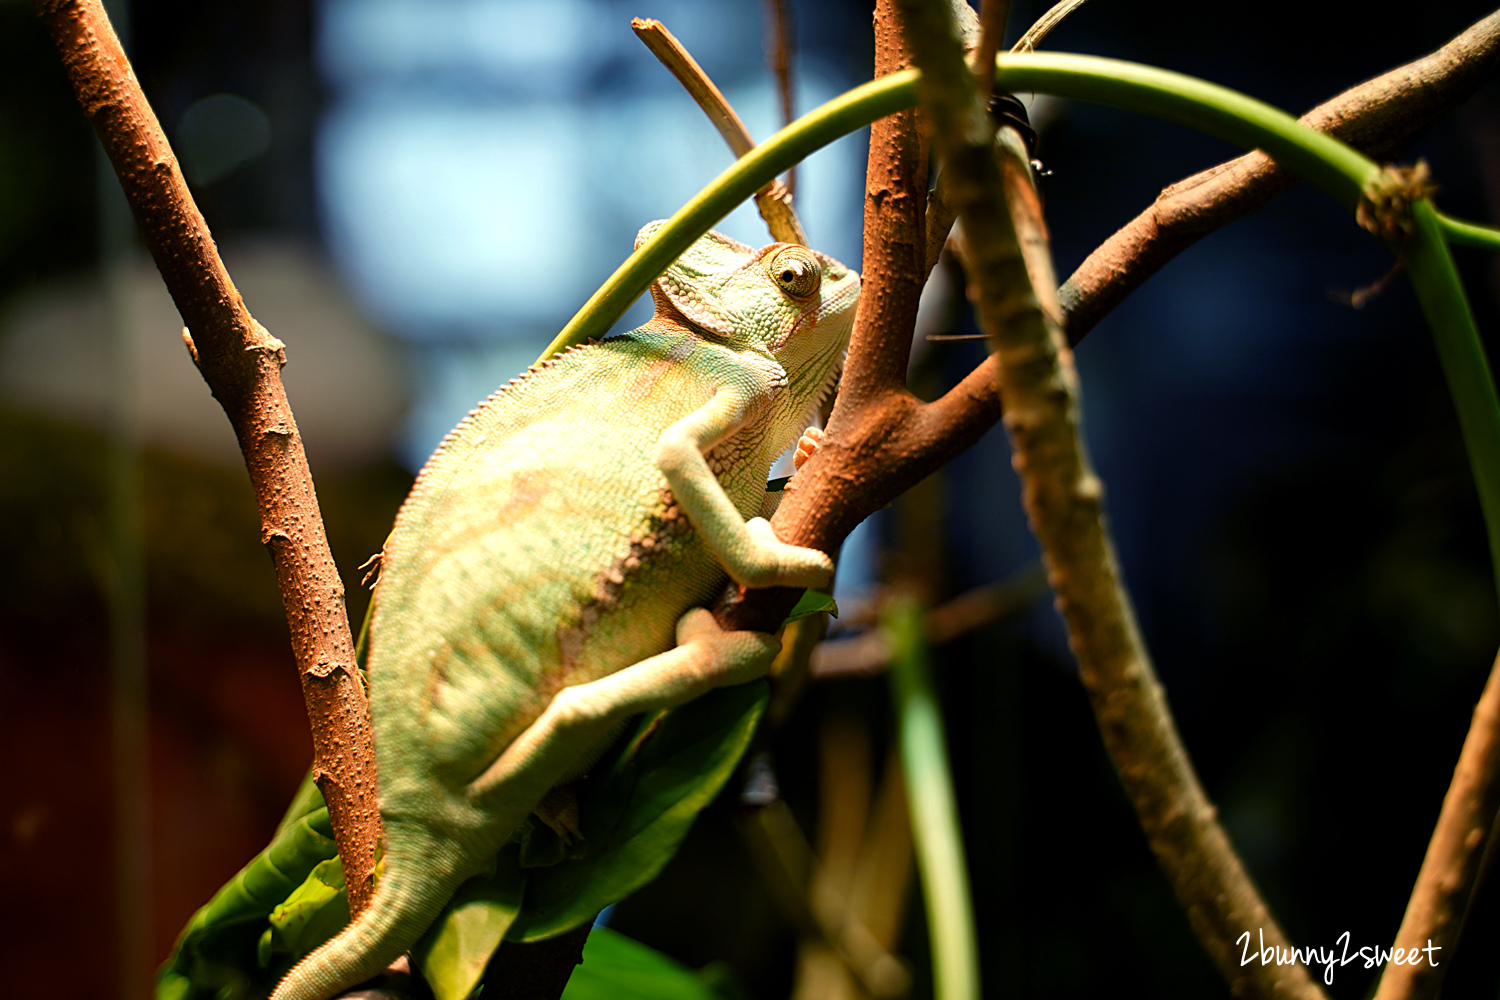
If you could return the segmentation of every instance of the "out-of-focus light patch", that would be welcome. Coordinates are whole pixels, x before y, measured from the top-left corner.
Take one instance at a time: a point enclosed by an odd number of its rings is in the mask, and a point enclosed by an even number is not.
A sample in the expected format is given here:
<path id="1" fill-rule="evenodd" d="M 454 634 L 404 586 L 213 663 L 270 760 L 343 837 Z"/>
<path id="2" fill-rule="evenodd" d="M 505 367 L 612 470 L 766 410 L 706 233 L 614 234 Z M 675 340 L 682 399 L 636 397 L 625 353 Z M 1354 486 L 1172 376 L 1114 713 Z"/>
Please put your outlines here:
<path id="1" fill-rule="evenodd" d="M 599 108 L 593 131 L 600 143 L 599 156 L 610 168 L 589 175 L 597 197 L 611 201 L 614 212 L 648 221 L 669 216 L 734 161 L 732 155 L 714 127 L 684 92 L 640 97 Z M 813 246 L 854 267 L 859 267 L 861 217 L 863 198 L 859 177 L 868 139 L 862 131 L 839 139 L 797 166 L 796 209 Z M 726 96 L 756 141 L 763 141 L 780 128 L 779 98 L 769 77 L 763 76 L 738 86 L 724 87 Z M 753 246 L 762 246 L 772 239 L 752 200 L 747 200 L 712 228 Z M 836 96 L 842 89 L 817 67 L 809 67 L 798 77 L 800 109 L 809 110 Z"/>
<path id="2" fill-rule="evenodd" d="M 318 137 L 317 168 L 326 240 L 353 288 L 384 328 L 412 343 L 415 400 L 399 449 L 411 465 L 420 464 L 457 420 L 502 381 L 524 368 L 630 252 L 640 226 L 670 215 L 732 162 L 732 155 L 700 110 L 632 34 L 618 4 L 594 0 L 321 0 L 318 27 L 318 57 L 335 95 Z M 764 62 L 760 7 L 665 0 L 646 12 L 663 20 L 706 67 L 759 140 L 780 125 L 774 84 Z M 864 136 L 844 138 L 799 167 L 798 212 L 815 247 L 858 267 Z M 798 65 L 798 106 L 805 111 L 844 89 L 806 53 Z M 747 202 L 714 227 L 755 247 L 770 241 L 753 203 Z M 621 333 L 650 318 L 650 296 L 643 296 L 613 329 Z"/>
<path id="3" fill-rule="evenodd" d="M 469 74 L 499 82 L 567 88 L 577 68 L 574 55 L 599 48 L 606 25 L 599 16 L 598 4 L 582 0 L 324 0 L 319 9 L 317 56 L 320 67 L 333 83 L 346 86 L 393 76 Z"/>
<path id="4" fill-rule="evenodd" d="M 444 93 L 370 90 L 337 105 L 325 121 L 319 143 L 318 168 L 327 239 L 359 292 L 382 323 L 406 338 L 526 336 L 540 348 L 630 251 L 636 229 L 654 219 L 667 217 L 732 161 L 723 141 L 684 95 L 653 95 L 594 104 L 522 102 L 512 106 L 452 99 Z M 800 165 L 798 208 L 814 245 L 857 266 L 859 136 L 850 136 Z M 775 130 L 774 96 L 768 82 L 730 90 L 730 98 L 757 135 Z M 770 241 L 752 201 L 746 202 L 715 227 L 753 246 Z M 804 88 L 813 101 L 832 96 L 833 86 L 817 76 Z"/>
<path id="5" fill-rule="evenodd" d="M 180 119 L 174 138 L 187 178 L 197 185 L 211 184 L 231 174 L 240 166 L 262 155 L 270 146 L 272 131 L 269 119 L 259 107 L 247 99 L 236 94 L 220 93 L 202 98 L 189 106 Z"/>
<path id="6" fill-rule="evenodd" d="M 596 86 L 595 71 L 611 63 L 658 90 L 679 88 L 629 30 L 629 9 L 599 0 L 322 0 L 318 8 L 316 57 L 323 74 L 337 87 L 349 87 L 393 77 L 458 76 L 528 92 L 560 93 L 591 90 Z M 657 0 L 646 13 L 663 21 L 689 48 L 697 60 L 723 78 L 749 71 L 765 71 L 761 45 L 744 43 L 747 38 L 758 40 L 764 29 L 758 4 L 705 4 L 698 0 Z"/>
<path id="7" fill-rule="evenodd" d="M 536 361 L 538 349 L 526 342 L 503 341 L 499 342 L 429 343 L 413 355 L 415 366 L 412 372 L 417 392 L 397 440 L 398 458 L 410 469 L 419 469 L 463 416 L 511 379 L 520 376 Z"/>
<path id="8" fill-rule="evenodd" d="M 857 525 L 845 540 L 839 552 L 833 590 L 834 601 L 842 606 L 852 607 L 871 598 L 878 583 L 879 530 L 878 523 L 881 511 Z"/>
<path id="9" fill-rule="evenodd" d="M 469 336 L 476 329 L 552 323 L 560 303 L 587 293 L 579 263 L 591 256 L 588 208 L 578 196 L 586 120 L 577 106 L 537 104 L 511 108 L 423 99 L 409 95 L 371 96 L 338 107 L 325 122 L 317 159 L 329 243 L 380 320 L 404 336 L 419 337 L 451 332 Z"/>

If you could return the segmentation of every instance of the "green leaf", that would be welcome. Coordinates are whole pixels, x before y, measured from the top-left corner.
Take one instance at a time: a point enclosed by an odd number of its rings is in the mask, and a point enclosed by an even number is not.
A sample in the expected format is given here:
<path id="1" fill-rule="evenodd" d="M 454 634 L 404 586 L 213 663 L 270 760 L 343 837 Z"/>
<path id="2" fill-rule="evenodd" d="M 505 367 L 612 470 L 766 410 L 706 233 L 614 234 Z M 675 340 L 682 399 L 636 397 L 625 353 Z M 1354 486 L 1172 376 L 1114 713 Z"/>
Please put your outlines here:
<path id="1" fill-rule="evenodd" d="M 599 767 L 580 795 L 586 850 L 583 856 L 546 867 L 530 869 L 522 911 L 507 936 L 511 940 L 532 941 L 552 937 L 589 921 L 602 909 L 650 881 L 670 859 L 699 812 L 719 793 L 751 740 L 769 695 L 765 681 L 715 690 L 698 699 L 645 720 L 612 763 Z"/>
<path id="2" fill-rule="evenodd" d="M 838 607 L 831 594 L 807 588 L 802 594 L 797 603 L 785 619 L 783 625 L 820 613 L 827 613 L 836 618 L 838 617 Z"/>
<path id="3" fill-rule="evenodd" d="M 336 857 L 317 864 L 301 885 L 271 911 L 269 917 L 274 951 L 290 955 L 294 960 L 298 960 L 335 935 L 349 923 L 350 916 L 341 861 Z"/>
<path id="4" fill-rule="evenodd" d="M 270 844 L 217 892 L 213 898 L 190 918 L 173 951 L 158 973 L 157 1000 L 197 1000 L 222 995 L 231 997 L 253 995 L 253 980 L 261 966 L 257 959 L 258 943 L 267 926 L 266 920 L 272 910 L 302 884 L 315 867 L 337 855 L 325 807 L 284 824 Z"/>
<path id="5" fill-rule="evenodd" d="M 526 874 L 519 867 L 519 846 L 510 845 L 500 854 L 495 875 L 473 878 L 461 886 L 443 914 L 412 950 L 412 954 L 437 1000 L 463 1000 L 471 994 L 483 975 L 491 957 L 520 912 Z"/>
<path id="6" fill-rule="evenodd" d="M 720 1000 L 719 996 L 696 974 L 659 952 L 607 928 L 596 928 L 590 934 L 583 950 L 583 962 L 574 970 L 560 1000 Z"/>
<path id="7" fill-rule="evenodd" d="M 320 809 L 326 809 L 326 804 L 321 793 L 313 779 L 312 769 L 308 770 L 294 795 L 292 800 L 278 824 L 272 840 L 298 820 L 315 812 Z"/>

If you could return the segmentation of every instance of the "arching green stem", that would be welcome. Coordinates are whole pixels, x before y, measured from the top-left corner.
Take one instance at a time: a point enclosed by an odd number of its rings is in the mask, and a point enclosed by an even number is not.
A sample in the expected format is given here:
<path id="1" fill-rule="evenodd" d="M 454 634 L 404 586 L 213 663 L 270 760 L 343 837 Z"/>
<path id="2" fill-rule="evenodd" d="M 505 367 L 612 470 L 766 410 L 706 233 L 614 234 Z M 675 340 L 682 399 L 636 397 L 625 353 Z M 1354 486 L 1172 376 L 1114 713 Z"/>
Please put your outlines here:
<path id="1" fill-rule="evenodd" d="M 541 355 L 542 360 L 569 346 L 603 335 L 659 274 L 693 242 L 766 183 L 823 146 L 880 118 L 915 104 L 917 72 L 905 71 L 855 88 L 794 121 L 731 165 L 670 217 L 654 237 L 631 254 L 568 323 Z"/>
<path id="2" fill-rule="evenodd" d="M 1034 91 L 1111 104 L 1175 120 L 1250 148 L 1262 148 L 1352 209 L 1378 169 L 1372 161 L 1335 139 L 1301 126 L 1290 115 L 1239 93 L 1188 76 L 1116 60 L 1065 54 L 1006 54 L 997 58 L 997 87 L 1018 92 Z M 652 280 L 694 241 L 764 184 L 820 147 L 885 115 L 910 107 L 917 101 L 917 70 L 905 70 L 857 87 L 796 120 L 730 166 L 673 215 L 652 240 L 632 253 L 578 312 L 542 354 L 544 358 L 571 345 L 602 335 L 647 288 Z"/>
<path id="3" fill-rule="evenodd" d="M 1500 592 L 1500 497 L 1500 402 L 1479 333 L 1445 237 L 1443 220 L 1425 197 L 1412 205 L 1413 233 L 1403 252 L 1404 265 L 1431 330 L 1446 379 L 1458 413 L 1461 430 L 1477 486 Z"/>
<path id="4" fill-rule="evenodd" d="M 977 939 L 962 835 L 945 740 L 941 708 L 931 681 L 921 610 L 913 601 L 902 599 L 893 602 L 880 623 L 891 646 L 891 678 L 897 718 L 897 735 L 928 924 L 936 1000 L 978 1000 L 981 995 Z"/>
<path id="5" fill-rule="evenodd" d="M 1099 102 L 1173 120 L 1245 147 L 1261 149 L 1353 211 L 1381 172 L 1374 162 L 1337 139 L 1302 126 L 1290 115 L 1238 92 L 1181 74 L 1117 60 L 1056 53 L 1003 54 L 997 58 L 996 88 Z M 732 165 L 671 217 L 654 238 L 631 255 L 568 324 L 542 356 L 603 334 L 666 266 L 693 241 L 766 182 L 821 146 L 882 116 L 911 106 L 917 100 L 917 70 L 905 70 L 857 87 L 794 122 Z M 1433 334 L 1454 399 L 1476 480 L 1500 581 L 1500 407 L 1469 308 L 1449 254 L 1444 234 L 1471 245 L 1500 249 L 1500 232 L 1442 217 L 1425 198 L 1413 207 L 1414 230 L 1403 250 L 1409 272 Z"/>
<path id="6" fill-rule="evenodd" d="M 1486 226 L 1454 218 L 1439 212 L 1435 214 L 1443 234 L 1450 243 L 1493 251 L 1500 251 L 1500 229 Z"/>

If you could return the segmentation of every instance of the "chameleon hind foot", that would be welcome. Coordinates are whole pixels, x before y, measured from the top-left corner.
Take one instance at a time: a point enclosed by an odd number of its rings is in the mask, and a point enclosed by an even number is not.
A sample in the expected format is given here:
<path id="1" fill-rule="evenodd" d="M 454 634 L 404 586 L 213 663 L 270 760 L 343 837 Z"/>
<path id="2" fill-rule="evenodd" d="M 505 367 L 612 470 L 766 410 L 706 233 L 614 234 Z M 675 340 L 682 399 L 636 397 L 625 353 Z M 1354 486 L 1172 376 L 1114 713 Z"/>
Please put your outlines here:
<path id="1" fill-rule="evenodd" d="M 814 455 L 821 444 L 825 434 L 824 429 L 814 426 L 809 426 L 804 432 L 798 441 L 793 458 L 794 470 L 800 471 L 807 461 Z"/>

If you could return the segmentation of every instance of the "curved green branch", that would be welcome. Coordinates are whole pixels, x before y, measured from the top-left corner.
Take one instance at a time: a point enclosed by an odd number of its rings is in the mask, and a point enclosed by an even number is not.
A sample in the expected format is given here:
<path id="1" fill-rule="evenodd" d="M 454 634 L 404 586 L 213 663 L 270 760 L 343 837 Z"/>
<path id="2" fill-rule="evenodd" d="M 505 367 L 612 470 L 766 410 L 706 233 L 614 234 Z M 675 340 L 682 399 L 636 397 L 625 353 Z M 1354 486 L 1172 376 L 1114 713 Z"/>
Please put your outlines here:
<path id="1" fill-rule="evenodd" d="M 1374 162 L 1338 139 L 1303 126 L 1291 115 L 1242 93 L 1183 74 L 1118 60 L 1058 53 L 1038 53 L 1029 55 L 1005 55 L 999 58 L 996 85 L 1016 93 L 1042 92 L 1056 96 L 1106 104 L 1178 122 L 1248 149 L 1262 149 L 1284 166 L 1293 170 L 1352 211 L 1380 169 Z"/>
<path id="2" fill-rule="evenodd" d="M 1463 245 L 1491 251 L 1500 251 L 1500 229 L 1482 225 L 1454 218 L 1437 211 L 1436 217 L 1444 237 L 1452 244 Z"/>
<path id="3" fill-rule="evenodd" d="M 997 58 L 996 86 L 1016 92 L 1044 92 L 1059 96 L 1105 103 L 1174 120 L 1249 148 L 1261 148 L 1352 210 L 1379 168 L 1372 161 L 1336 139 L 1299 125 L 1292 116 L 1237 92 L 1188 76 L 1117 60 L 1055 53 L 1004 54 Z M 906 70 L 870 82 L 845 93 L 795 121 L 726 169 L 672 216 L 652 240 L 635 250 L 576 314 L 542 354 L 543 359 L 567 347 L 602 335 L 648 287 L 650 283 L 697 238 L 770 180 L 821 147 L 885 115 L 913 106 L 917 99 L 918 71 Z"/>
<path id="4" fill-rule="evenodd" d="M 1474 475 L 1489 538 L 1490 549 L 1500 591 L 1500 401 L 1480 336 L 1444 235 L 1444 220 L 1425 197 L 1412 206 L 1413 233 L 1402 253 L 1404 264 L 1432 333 L 1446 381 L 1455 404 L 1466 449 Z"/>
<path id="5" fill-rule="evenodd" d="M 1238 92 L 1181 74 L 1117 60 L 1057 53 L 1028 53 L 997 56 L 996 87 L 1016 92 L 1037 92 L 1102 103 L 1173 120 L 1245 147 L 1261 149 L 1351 210 L 1356 209 L 1381 173 L 1376 163 L 1335 138 L 1300 125 L 1292 116 Z M 603 334 L 647 288 L 652 280 L 704 232 L 765 183 L 818 148 L 882 116 L 912 106 L 917 100 L 918 71 L 904 70 L 858 87 L 800 118 L 729 167 L 670 218 L 651 241 L 636 249 L 555 338 L 542 357 Z M 1448 253 L 1445 235 L 1467 244 L 1500 250 L 1500 232 L 1440 216 L 1424 198 L 1413 208 L 1414 232 L 1402 251 L 1443 361 L 1473 467 L 1500 580 L 1500 407 L 1469 308 Z"/>
<path id="6" fill-rule="evenodd" d="M 542 360 L 563 349 L 603 335 L 659 274 L 700 236 L 768 182 L 821 147 L 884 116 L 912 106 L 916 100 L 916 71 L 904 71 L 857 87 L 796 120 L 732 164 L 668 219 L 651 240 L 637 248 L 575 315 L 542 354 Z"/>

